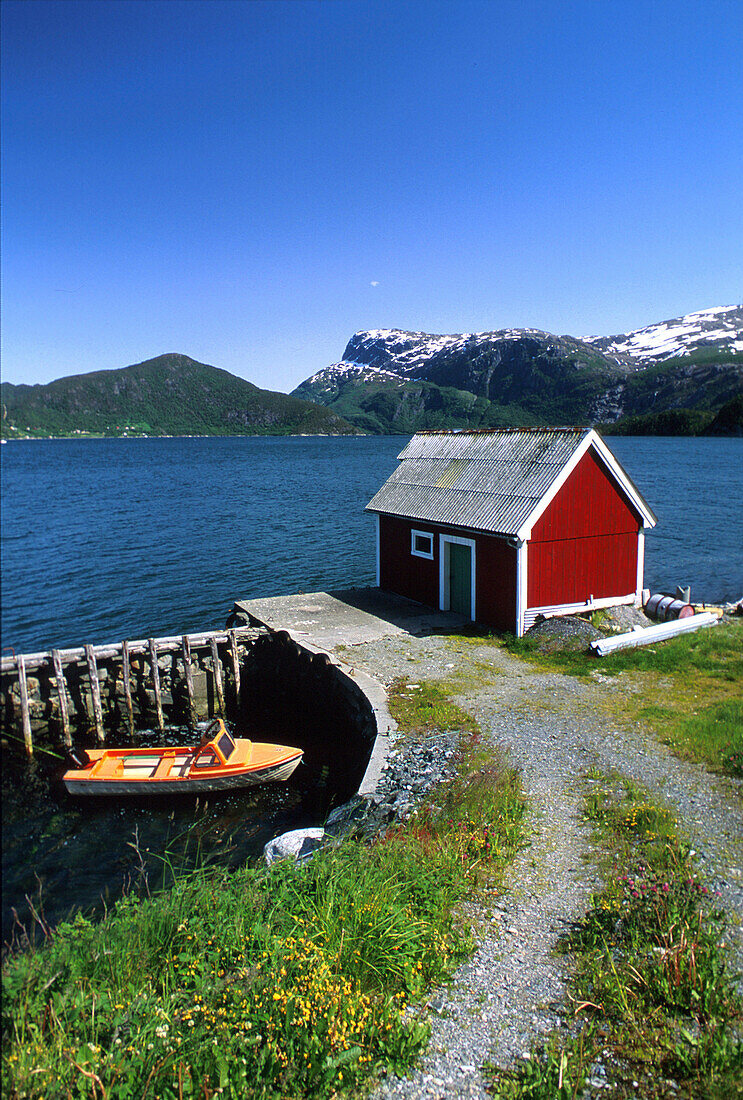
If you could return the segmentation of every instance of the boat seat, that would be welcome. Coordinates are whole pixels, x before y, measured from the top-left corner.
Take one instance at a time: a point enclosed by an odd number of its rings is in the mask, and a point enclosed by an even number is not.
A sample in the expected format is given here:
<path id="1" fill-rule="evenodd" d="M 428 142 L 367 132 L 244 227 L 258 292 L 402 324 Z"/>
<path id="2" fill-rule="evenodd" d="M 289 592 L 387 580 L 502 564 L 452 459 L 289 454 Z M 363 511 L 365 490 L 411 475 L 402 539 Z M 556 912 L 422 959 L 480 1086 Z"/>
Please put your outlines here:
<path id="1" fill-rule="evenodd" d="M 127 778 L 151 778 L 156 772 L 159 762 L 159 758 L 153 757 L 144 757 L 140 758 L 130 758 L 118 761 L 115 771 L 119 774 L 125 774 Z"/>
<path id="2" fill-rule="evenodd" d="M 170 773 L 174 760 L 174 754 L 169 754 L 164 754 L 152 775 L 152 779 L 161 779 Z"/>

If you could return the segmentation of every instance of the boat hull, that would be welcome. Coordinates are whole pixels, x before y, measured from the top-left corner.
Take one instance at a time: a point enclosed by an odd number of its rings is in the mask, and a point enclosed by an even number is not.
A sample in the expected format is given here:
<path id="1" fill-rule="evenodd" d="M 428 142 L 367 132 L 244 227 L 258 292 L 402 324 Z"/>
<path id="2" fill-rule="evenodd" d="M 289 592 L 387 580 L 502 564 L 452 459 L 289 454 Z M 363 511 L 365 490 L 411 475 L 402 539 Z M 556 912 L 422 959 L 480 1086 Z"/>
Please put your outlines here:
<path id="1" fill-rule="evenodd" d="M 155 780 L 139 779 L 78 779 L 64 778 L 65 787 L 71 795 L 128 795 L 193 794 L 234 790 L 271 782 L 285 781 L 292 775 L 303 757 L 301 752 L 294 757 L 259 769 L 228 775 Z"/>
<path id="2" fill-rule="evenodd" d="M 303 753 L 299 748 L 276 744 L 258 743 L 232 736 L 227 730 L 222 719 L 216 718 L 209 725 L 199 745 L 186 747 L 118 748 L 90 750 L 84 762 L 76 761 L 79 766 L 65 772 L 62 778 L 68 793 L 76 795 L 104 795 L 125 796 L 189 794 L 229 791 L 288 779 L 301 761 Z"/>

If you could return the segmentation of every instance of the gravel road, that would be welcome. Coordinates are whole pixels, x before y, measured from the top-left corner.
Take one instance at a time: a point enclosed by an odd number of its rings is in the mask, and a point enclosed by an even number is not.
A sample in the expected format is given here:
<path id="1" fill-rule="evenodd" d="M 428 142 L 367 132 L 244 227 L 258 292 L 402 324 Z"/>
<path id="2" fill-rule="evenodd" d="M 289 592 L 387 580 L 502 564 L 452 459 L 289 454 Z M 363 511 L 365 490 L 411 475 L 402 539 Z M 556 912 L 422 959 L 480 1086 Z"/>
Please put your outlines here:
<path id="1" fill-rule="evenodd" d="M 568 1027 L 573 1017 L 566 991 L 569 959 L 552 955 L 561 932 L 588 908 L 591 893 L 599 884 L 588 830 L 579 817 L 580 781 L 591 768 L 619 772 L 640 781 L 674 810 L 732 920 L 729 944 L 735 967 L 743 971 L 743 782 L 715 776 L 697 766 L 680 761 L 639 727 L 621 724 L 615 713 L 616 692 L 632 682 L 601 677 L 600 671 L 588 682 L 558 674 L 539 672 L 500 649 L 444 636 L 394 636 L 345 649 L 343 659 L 388 686 L 399 675 L 413 682 L 446 677 L 459 684 L 454 700 L 477 719 L 483 731 L 520 771 L 530 806 L 531 845 L 521 852 L 506 877 L 506 891 L 493 909 L 470 912 L 480 942 L 476 953 L 456 974 L 451 985 L 434 992 L 424 1010 L 433 1026 L 430 1046 L 418 1069 L 407 1079 L 388 1077 L 373 1091 L 374 1100 L 487 1096 L 479 1068 L 488 1060 L 505 1067 L 528 1052 L 536 1037 L 559 1027 Z"/>

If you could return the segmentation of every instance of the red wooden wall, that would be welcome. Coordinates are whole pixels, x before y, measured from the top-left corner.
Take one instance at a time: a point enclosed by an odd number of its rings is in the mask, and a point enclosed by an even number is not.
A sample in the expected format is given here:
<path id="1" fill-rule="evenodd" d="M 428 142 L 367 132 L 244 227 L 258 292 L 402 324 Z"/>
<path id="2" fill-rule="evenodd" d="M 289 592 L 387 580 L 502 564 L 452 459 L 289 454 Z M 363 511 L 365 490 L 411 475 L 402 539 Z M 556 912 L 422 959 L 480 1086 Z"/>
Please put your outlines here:
<path id="1" fill-rule="evenodd" d="M 476 545 L 476 617 L 478 622 L 498 630 L 516 632 L 517 562 L 517 550 L 503 538 L 478 533 L 475 537 Z"/>
<path id="2" fill-rule="evenodd" d="M 399 594 L 429 606 L 439 607 L 439 579 L 438 538 L 434 537 L 434 560 L 411 555 L 411 529 L 434 533 L 435 527 L 426 523 L 382 515 L 379 519 L 380 525 L 380 588 Z"/>
<path id="3" fill-rule="evenodd" d="M 432 607 L 439 608 L 439 533 L 460 534 L 475 540 L 476 598 L 476 614 L 478 622 L 496 629 L 516 631 L 516 550 L 504 539 L 485 534 L 468 532 L 453 528 L 381 515 L 380 520 L 380 587 L 415 600 Z M 434 559 L 428 560 L 411 554 L 411 533 L 413 529 L 434 534 Z"/>
<path id="4" fill-rule="evenodd" d="M 541 607 L 623 595 L 635 592 L 637 572 L 637 534 L 643 522 L 599 460 L 589 450 L 534 526 L 528 548 L 528 607 Z"/>

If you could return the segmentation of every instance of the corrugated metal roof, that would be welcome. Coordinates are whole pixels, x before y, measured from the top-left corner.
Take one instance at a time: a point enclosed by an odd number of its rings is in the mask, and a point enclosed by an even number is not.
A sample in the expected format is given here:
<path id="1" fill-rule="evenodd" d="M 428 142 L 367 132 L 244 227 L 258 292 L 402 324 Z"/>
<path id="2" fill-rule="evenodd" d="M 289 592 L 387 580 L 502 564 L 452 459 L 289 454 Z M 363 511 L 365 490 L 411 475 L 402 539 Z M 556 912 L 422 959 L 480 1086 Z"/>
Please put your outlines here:
<path id="1" fill-rule="evenodd" d="M 399 455 L 399 466 L 366 507 L 371 511 L 515 536 L 585 439 L 587 429 L 551 429 L 502 430 L 483 432 L 418 433 Z"/>

